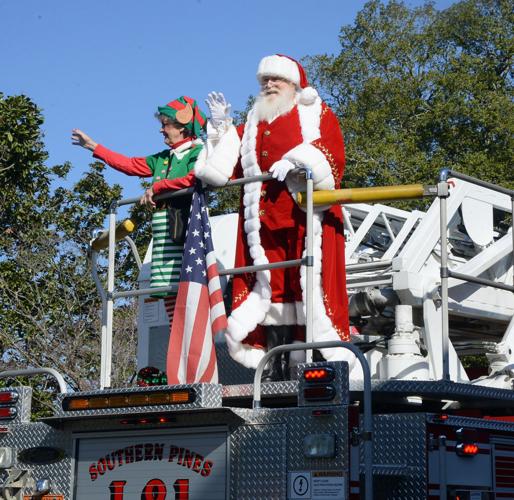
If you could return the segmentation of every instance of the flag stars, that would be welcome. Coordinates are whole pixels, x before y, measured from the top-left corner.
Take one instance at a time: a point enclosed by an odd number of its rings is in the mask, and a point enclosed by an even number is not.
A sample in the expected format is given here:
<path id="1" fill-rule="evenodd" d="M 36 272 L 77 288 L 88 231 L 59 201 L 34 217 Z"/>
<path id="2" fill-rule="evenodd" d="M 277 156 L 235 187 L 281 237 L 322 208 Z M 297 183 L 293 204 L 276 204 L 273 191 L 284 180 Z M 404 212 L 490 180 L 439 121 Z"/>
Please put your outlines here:
<path id="1" fill-rule="evenodd" d="M 197 258 L 195 261 L 197 265 L 201 265 L 203 262 L 204 261 L 200 258 Z"/>
<path id="2" fill-rule="evenodd" d="M 187 266 L 186 268 L 186 272 L 189 273 L 193 272 L 192 271 L 192 267 L 191 266 Z"/>
<path id="3" fill-rule="evenodd" d="M 210 233 L 207 231 L 208 232 L 204 232 L 204 238 L 206 239 L 210 237 Z"/>
<path id="4" fill-rule="evenodd" d="M 197 237 L 201 234 L 200 233 L 196 228 L 194 231 L 193 229 L 193 233 L 192 231 L 193 236 Z"/>
<path id="5" fill-rule="evenodd" d="M 195 215 L 198 220 L 202 219 L 201 218 L 201 213 L 196 213 L 196 215 Z"/>
<path id="6" fill-rule="evenodd" d="M 189 250 L 189 254 L 191 255 L 196 254 L 196 249 L 193 247 L 192 246 Z"/>

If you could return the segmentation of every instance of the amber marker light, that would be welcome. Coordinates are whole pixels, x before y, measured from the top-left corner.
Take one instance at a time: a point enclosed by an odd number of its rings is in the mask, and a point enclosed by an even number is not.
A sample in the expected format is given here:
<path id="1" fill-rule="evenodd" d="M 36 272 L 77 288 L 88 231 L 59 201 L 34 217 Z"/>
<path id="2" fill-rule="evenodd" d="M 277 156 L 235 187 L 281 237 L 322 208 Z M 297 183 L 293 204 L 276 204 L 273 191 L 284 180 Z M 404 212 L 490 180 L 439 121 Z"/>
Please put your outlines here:
<path id="1" fill-rule="evenodd" d="M 63 405 L 64 409 L 67 410 L 72 411 L 85 410 L 89 409 L 89 400 L 85 398 L 69 398 L 64 400 Z M 66 402 L 66 406 L 64 406 L 65 404 Z"/>
<path id="2" fill-rule="evenodd" d="M 140 393 L 142 394 L 136 393 L 131 394 L 127 395 L 127 402 L 122 406 L 145 406 L 149 404 L 149 401 L 148 394 Z"/>
<path id="3" fill-rule="evenodd" d="M 191 402 L 195 399 L 194 398 L 192 399 L 193 394 L 191 391 L 187 390 L 180 390 L 170 393 L 170 403 L 175 404 L 180 403 L 182 404 Z"/>
<path id="4" fill-rule="evenodd" d="M 106 397 L 95 397 L 89 399 L 89 409 L 103 409 L 108 408 L 110 407 L 110 403 L 108 398 Z"/>
<path id="5" fill-rule="evenodd" d="M 62 406 L 65 411 L 80 411 L 98 409 L 123 408 L 159 405 L 180 404 L 185 404 L 194 402 L 195 398 L 195 394 L 193 390 L 187 389 L 185 390 L 162 391 L 145 393 L 129 393 L 106 396 L 68 397 L 63 400 Z"/>
<path id="6" fill-rule="evenodd" d="M 148 404 L 153 405 L 163 405 L 170 404 L 170 394 L 168 393 L 163 393 L 159 392 L 157 393 L 153 393 L 148 395 Z"/>
<path id="7" fill-rule="evenodd" d="M 123 394 L 121 395 L 115 395 L 111 396 L 108 398 L 109 402 L 109 406 L 114 407 L 122 407 L 127 405 L 127 396 Z"/>

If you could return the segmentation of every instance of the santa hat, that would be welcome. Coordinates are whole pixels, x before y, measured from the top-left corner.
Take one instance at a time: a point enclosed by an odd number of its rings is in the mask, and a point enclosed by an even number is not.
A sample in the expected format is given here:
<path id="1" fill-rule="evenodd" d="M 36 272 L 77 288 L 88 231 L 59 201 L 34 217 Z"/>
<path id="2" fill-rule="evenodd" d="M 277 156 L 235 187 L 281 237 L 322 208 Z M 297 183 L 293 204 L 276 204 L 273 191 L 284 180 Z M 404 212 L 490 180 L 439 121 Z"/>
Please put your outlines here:
<path id="1" fill-rule="evenodd" d="M 280 54 L 270 56 L 266 56 L 260 61 L 257 72 L 257 78 L 260 83 L 264 77 L 271 76 L 281 77 L 295 84 L 299 91 L 299 103 L 306 105 L 313 104 L 318 96 L 317 91 L 309 85 L 305 71 L 301 64 L 291 57 Z"/>
<path id="2" fill-rule="evenodd" d="M 182 96 L 177 99 L 168 103 L 167 105 L 158 107 L 158 113 L 166 116 L 176 121 L 181 124 L 193 134 L 194 136 L 199 137 L 206 124 L 206 115 L 201 110 L 193 98 L 186 96 Z"/>

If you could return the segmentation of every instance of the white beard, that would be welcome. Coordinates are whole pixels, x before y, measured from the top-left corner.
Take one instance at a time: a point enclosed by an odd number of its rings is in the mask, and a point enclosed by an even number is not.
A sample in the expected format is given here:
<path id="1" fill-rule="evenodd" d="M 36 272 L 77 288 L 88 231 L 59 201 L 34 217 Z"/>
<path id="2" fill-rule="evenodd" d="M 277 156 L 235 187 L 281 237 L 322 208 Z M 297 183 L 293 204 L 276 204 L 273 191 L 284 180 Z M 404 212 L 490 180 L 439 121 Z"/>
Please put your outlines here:
<path id="1" fill-rule="evenodd" d="M 258 121 L 265 121 L 270 123 L 279 116 L 287 113 L 295 106 L 295 95 L 288 93 L 276 94 L 271 96 L 267 96 L 262 91 L 257 98 L 254 107 Z"/>

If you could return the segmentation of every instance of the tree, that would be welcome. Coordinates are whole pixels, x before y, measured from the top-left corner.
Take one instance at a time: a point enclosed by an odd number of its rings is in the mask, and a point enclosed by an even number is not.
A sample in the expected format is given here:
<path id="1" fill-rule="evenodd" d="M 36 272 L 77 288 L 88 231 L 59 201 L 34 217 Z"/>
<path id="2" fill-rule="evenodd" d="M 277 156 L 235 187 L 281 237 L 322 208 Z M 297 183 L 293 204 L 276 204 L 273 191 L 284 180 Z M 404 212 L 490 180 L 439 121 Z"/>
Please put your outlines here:
<path id="1" fill-rule="evenodd" d="M 6 97 L 0 96 L 0 179 L 4 187 L 0 200 L 0 343 L 4 368 L 37 367 L 52 367 L 65 374 L 67 382 L 74 389 L 92 389 L 98 386 L 100 359 L 100 320 L 101 302 L 92 279 L 88 256 L 89 242 L 93 230 L 102 226 L 110 202 L 121 196 L 121 186 L 108 186 L 103 176 L 104 164 L 92 163 L 88 172 L 70 189 L 60 187 L 51 191 L 51 182 L 64 180 L 71 166 L 67 164 L 50 168 L 45 165 L 46 157 L 40 128 L 43 122 L 41 112 L 29 98 L 24 96 Z M 126 383 L 135 366 L 135 304 L 128 302 L 120 303 L 115 315 L 116 333 L 113 350 L 119 362 L 115 364 L 114 383 Z M 49 404 L 48 390 L 55 382 L 37 378 L 37 409 L 42 410 Z M 125 257 L 123 248 L 119 257 Z"/>
<path id="2" fill-rule="evenodd" d="M 434 183 L 440 168 L 446 167 L 509 187 L 514 186 L 512 159 L 513 155 L 514 119 L 512 64 L 514 51 L 513 32 L 513 5 L 511 0 L 463 0 L 442 11 L 436 11 L 431 3 L 410 10 L 403 2 L 393 0 L 385 4 L 377 0 L 371 0 L 358 15 L 354 25 L 342 26 L 340 34 L 341 52 L 336 56 L 322 55 L 307 57 L 304 61 L 314 82 L 340 119 L 347 145 L 347 169 L 344 186 L 363 186 L 408 183 Z"/>

